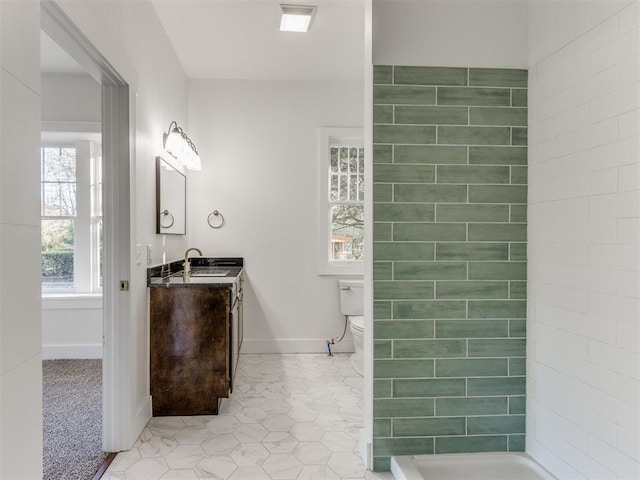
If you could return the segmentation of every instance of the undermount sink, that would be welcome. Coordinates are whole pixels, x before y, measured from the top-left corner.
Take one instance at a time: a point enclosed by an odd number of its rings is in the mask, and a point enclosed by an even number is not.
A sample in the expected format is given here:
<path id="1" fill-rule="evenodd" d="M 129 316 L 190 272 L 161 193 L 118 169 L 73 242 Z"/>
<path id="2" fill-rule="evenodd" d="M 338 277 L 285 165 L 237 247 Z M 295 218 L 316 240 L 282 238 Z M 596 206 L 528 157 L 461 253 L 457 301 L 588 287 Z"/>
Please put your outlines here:
<path id="1" fill-rule="evenodd" d="M 231 271 L 223 269 L 211 267 L 212 268 L 206 267 L 198 267 L 196 268 L 192 268 L 189 275 L 191 277 L 223 277 L 227 276 Z M 170 275 L 172 277 L 181 277 L 185 274 L 183 271 L 179 271 Z"/>
<path id="2" fill-rule="evenodd" d="M 147 269 L 147 286 L 152 287 L 185 287 L 191 284 L 195 287 L 206 285 L 216 286 L 225 284 L 232 285 L 243 272 L 244 259 L 237 257 L 204 257 L 196 256 L 188 259 L 189 275 L 185 277 L 185 262 L 184 258 L 171 262 Z"/>
<path id="3" fill-rule="evenodd" d="M 219 277 L 226 276 L 229 272 L 229 270 L 225 270 L 217 268 L 198 268 L 191 270 L 190 276 L 195 277 Z"/>

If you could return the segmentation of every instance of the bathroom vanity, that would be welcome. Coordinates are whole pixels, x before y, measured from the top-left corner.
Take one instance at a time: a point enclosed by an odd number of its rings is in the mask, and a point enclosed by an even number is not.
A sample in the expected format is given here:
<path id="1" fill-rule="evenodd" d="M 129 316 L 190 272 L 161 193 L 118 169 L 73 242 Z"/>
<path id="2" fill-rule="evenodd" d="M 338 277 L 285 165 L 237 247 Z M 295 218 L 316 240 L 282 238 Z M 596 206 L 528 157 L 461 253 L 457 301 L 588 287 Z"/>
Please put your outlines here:
<path id="1" fill-rule="evenodd" d="M 217 414 L 221 398 L 227 398 L 232 390 L 243 334 L 242 300 L 244 271 L 242 258 L 220 258 L 194 257 L 190 259 L 191 267 L 189 278 L 184 278 L 182 260 L 148 269 L 148 285 L 150 289 L 150 382 L 154 416 Z"/>

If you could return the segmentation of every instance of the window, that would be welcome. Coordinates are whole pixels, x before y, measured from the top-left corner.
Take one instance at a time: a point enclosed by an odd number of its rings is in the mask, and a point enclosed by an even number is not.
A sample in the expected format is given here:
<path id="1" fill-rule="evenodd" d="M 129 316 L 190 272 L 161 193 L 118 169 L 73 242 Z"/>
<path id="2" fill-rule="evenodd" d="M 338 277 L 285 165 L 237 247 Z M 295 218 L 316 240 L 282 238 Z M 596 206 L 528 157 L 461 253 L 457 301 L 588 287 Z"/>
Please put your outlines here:
<path id="1" fill-rule="evenodd" d="M 320 274 L 363 274 L 364 244 L 364 154 L 362 129 L 352 128 L 321 128 L 319 134 L 320 153 L 318 181 L 318 265 Z"/>
<path id="2" fill-rule="evenodd" d="M 57 143 L 43 144 L 40 151 L 41 175 L 41 220 L 42 284 L 43 292 L 76 293 L 89 293 L 100 292 L 102 285 L 102 270 L 101 265 L 102 249 L 101 164 L 100 145 L 92 141 L 81 140 L 71 143 Z"/>

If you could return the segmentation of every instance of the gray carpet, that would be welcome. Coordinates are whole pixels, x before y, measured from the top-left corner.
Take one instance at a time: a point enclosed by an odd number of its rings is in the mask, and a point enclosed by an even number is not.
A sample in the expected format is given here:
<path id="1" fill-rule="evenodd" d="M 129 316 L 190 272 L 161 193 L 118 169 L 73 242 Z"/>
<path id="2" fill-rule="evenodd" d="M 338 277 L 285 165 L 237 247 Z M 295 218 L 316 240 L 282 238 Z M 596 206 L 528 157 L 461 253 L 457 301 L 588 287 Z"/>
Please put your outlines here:
<path id="1" fill-rule="evenodd" d="M 102 450 L 102 360 L 43 360 L 43 480 L 91 480 L 107 456 Z"/>

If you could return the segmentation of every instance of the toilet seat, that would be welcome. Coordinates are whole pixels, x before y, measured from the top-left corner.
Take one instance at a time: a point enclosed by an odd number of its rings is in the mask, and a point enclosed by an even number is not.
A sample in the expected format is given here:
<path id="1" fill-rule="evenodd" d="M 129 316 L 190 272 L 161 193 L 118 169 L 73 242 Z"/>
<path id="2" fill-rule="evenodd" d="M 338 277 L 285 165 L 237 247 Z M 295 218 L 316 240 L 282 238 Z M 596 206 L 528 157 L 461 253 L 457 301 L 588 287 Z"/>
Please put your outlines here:
<path id="1" fill-rule="evenodd" d="M 357 330 L 364 332 L 364 316 L 349 316 L 351 327 Z"/>

